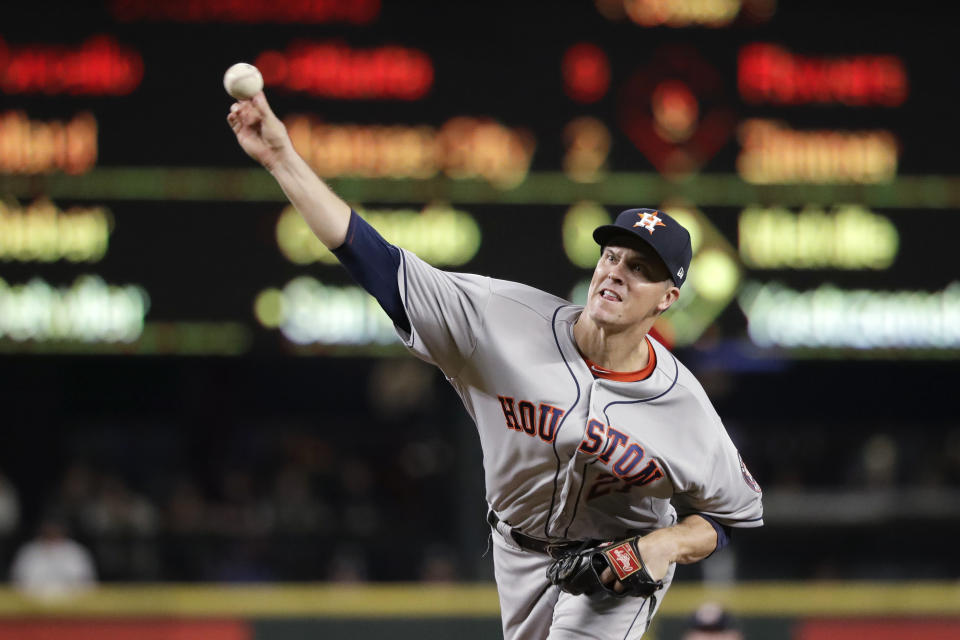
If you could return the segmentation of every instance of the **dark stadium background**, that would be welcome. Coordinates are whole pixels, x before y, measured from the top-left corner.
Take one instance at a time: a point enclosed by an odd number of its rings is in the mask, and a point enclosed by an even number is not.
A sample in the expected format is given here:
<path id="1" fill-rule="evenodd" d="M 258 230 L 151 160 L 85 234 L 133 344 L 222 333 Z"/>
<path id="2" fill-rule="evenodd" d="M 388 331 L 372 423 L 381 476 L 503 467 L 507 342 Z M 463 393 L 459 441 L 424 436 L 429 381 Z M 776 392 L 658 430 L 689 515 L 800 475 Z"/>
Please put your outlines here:
<path id="1" fill-rule="evenodd" d="M 336 266 L 295 266 L 278 253 L 273 233 L 283 200 L 244 201 L 232 192 L 223 199 L 84 199 L 73 181 L 0 174 L 0 197 L 23 204 L 59 188 L 58 207 L 96 203 L 109 207 L 116 224 L 105 258 L 92 265 L 3 261 L 0 276 L 11 285 L 38 275 L 50 283 L 67 284 L 79 273 L 95 273 L 109 282 L 140 282 L 151 294 L 150 319 L 173 322 L 234 321 L 249 327 L 250 344 L 240 355 L 123 355 L 22 347 L 6 339 L 0 362 L 0 470 L 19 495 L 22 517 L 0 541 L 0 565 L 6 570 L 14 552 L 51 511 L 69 520 L 73 535 L 93 551 L 103 581 L 132 582 L 490 579 L 478 439 L 443 376 L 397 351 L 294 354 L 277 332 L 258 327 L 252 311 L 255 294 L 306 272 L 329 283 L 348 283 Z M 538 143 L 530 172 L 561 172 L 563 126 L 585 113 L 606 121 L 614 138 L 608 163 L 614 171 L 655 172 L 653 165 L 618 131 L 617 85 L 669 44 L 691 48 L 725 78 L 726 101 L 739 117 L 774 117 L 797 129 L 890 130 L 900 142 L 897 176 L 944 177 L 946 206 L 873 207 L 894 220 L 902 239 L 894 268 L 877 272 L 790 272 L 773 274 L 799 289 L 826 280 L 849 288 L 940 290 L 960 275 L 956 260 L 960 196 L 955 117 L 957 28 L 940 3 L 777 2 L 770 21 L 722 28 L 648 28 L 604 19 L 592 3 L 384 1 L 369 24 L 252 24 L 114 19 L 110 3 L 11 2 L 4 6 L 0 35 L 6 47 L 79 43 L 103 33 L 140 52 L 145 69 L 141 85 L 126 97 L 0 93 L 0 111 L 25 111 L 32 120 L 68 119 L 82 110 L 95 114 L 99 127 L 97 168 L 253 169 L 223 121 L 230 103 L 220 81 L 228 65 L 301 40 L 337 40 L 359 50 L 392 44 L 424 50 L 433 62 L 434 84 L 419 101 L 340 100 L 267 89 L 277 114 L 313 113 L 332 123 L 440 124 L 457 115 L 487 116 L 534 132 Z M 751 360 L 735 349 L 745 338 L 745 317 L 732 302 L 700 342 L 676 351 L 700 378 L 766 495 L 766 527 L 735 534 L 725 565 L 682 567 L 680 575 L 694 580 L 711 571 L 741 579 L 957 579 L 960 562 L 953 543 L 960 534 L 960 425 L 957 416 L 958 352 L 829 354 L 769 353 Z M 736 53 L 746 42 L 770 42 L 810 56 L 886 54 L 903 60 L 909 79 L 909 97 L 898 107 L 745 105 L 736 92 Z M 462 269 L 517 280 L 563 295 L 585 274 L 563 256 L 559 228 L 568 204 L 487 202 L 466 206 L 484 232 L 478 255 Z M 611 60 L 611 91 L 595 104 L 580 104 L 563 93 L 560 59 L 577 41 L 597 44 Z M 700 207 L 733 245 L 741 203 Z M 699 173 L 735 176 L 738 145 L 733 135 Z M 421 206 L 423 202 L 379 200 L 377 206 Z M 658 202 L 610 202 L 606 208 L 653 205 Z"/>

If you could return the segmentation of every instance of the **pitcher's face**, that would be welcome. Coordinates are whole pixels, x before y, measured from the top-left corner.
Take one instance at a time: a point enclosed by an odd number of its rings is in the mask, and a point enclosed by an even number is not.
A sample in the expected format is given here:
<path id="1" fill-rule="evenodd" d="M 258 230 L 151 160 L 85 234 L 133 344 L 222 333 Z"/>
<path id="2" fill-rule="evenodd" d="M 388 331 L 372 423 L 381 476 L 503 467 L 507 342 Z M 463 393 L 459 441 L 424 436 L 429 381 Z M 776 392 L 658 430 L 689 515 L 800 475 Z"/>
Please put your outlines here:
<path id="1" fill-rule="evenodd" d="M 662 260 L 647 246 L 640 241 L 616 238 L 604 247 L 593 275 L 589 289 L 585 312 L 598 326 L 611 328 L 631 326 L 658 315 L 669 307 L 679 296 L 679 290 L 673 283 Z"/>

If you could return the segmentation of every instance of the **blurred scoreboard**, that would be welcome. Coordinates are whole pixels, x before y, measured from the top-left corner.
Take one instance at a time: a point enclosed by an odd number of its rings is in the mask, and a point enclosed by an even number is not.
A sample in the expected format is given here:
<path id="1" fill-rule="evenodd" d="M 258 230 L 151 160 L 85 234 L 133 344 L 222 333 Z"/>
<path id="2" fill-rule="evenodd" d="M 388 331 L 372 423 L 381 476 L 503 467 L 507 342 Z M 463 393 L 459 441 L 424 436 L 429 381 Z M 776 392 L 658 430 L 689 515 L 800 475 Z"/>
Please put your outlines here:
<path id="1" fill-rule="evenodd" d="M 959 48 L 944 11 L 932 3 L 858 9 L 856 4 L 762 0 L 586 0 L 563 3 L 288 0 L 106 0 L 100 3 L 31 2 L 5 7 L 0 29 L 0 353 L 212 355 L 389 353 L 399 345 L 377 303 L 353 285 L 288 204 L 270 175 L 242 154 L 224 120 L 231 101 L 221 86 L 222 71 L 237 60 L 255 63 L 263 72 L 268 96 L 304 159 L 387 238 L 440 267 L 522 281 L 579 302 L 598 254 L 589 232 L 629 206 L 662 207 L 688 224 L 696 247 L 690 278 L 678 304 L 658 324 L 659 334 L 676 347 L 729 345 L 754 357 L 821 358 L 873 357 L 950 358 L 960 357 L 960 270 L 956 262 L 960 181 L 949 96 L 958 82 L 950 66 Z"/>

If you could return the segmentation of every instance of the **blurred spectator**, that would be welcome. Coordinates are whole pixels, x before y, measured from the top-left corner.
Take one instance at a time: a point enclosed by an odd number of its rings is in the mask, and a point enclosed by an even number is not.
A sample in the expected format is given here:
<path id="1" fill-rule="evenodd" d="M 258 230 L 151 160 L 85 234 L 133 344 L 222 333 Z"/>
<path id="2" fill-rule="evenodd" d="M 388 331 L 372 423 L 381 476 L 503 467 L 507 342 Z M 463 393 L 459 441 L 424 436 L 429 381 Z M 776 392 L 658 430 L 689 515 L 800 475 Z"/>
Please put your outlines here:
<path id="1" fill-rule="evenodd" d="M 743 640 L 743 635 L 737 627 L 733 618 L 721 605 L 714 603 L 704 603 L 693 614 L 681 640 Z"/>
<path id="2" fill-rule="evenodd" d="M 312 490 L 309 477 L 298 465 L 288 465 L 279 472 L 274 481 L 273 495 L 270 503 L 273 510 L 276 530 L 280 533 L 306 533 L 331 530 L 334 524 L 332 515 L 329 508 L 317 499 Z"/>
<path id="3" fill-rule="evenodd" d="M 205 533 L 208 525 L 207 506 L 199 489 L 194 482 L 188 479 L 182 479 L 177 481 L 168 499 L 165 512 L 166 527 L 173 535 L 191 535 Z"/>
<path id="4" fill-rule="evenodd" d="M 96 474 L 92 468 L 82 461 L 74 460 L 69 465 L 65 471 L 61 482 L 58 500 L 58 510 L 63 516 L 67 525 L 82 531 L 85 525 L 84 520 L 94 498 L 94 488 L 96 480 Z"/>
<path id="5" fill-rule="evenodd" d="M 91 537 L 90 542 L 97 560 L 100 576 L 105 580 L 140 580 L 155 579 L 159 572 L 156 542 L 159 526 L 158 510 L 150 500 L 130 488 L 123 479 L 113 474 L 100 474 L 95 493 L 88 501 L 82 513 L 83 532 Z"/>
<path id="6" fill-rule="evenodd" d="M 269 582 L 277 580 L 277 576 L 273 574 L 265 559 L 266 541 L 246 538 L 232 540 L 220 546 L 217 554 L 219 559 L 208 578 L 218 582 Z"/>
<path id="7" fill-rule="evenodd" d="M 164 511 L 164 542 L 161 546 L 161 574 L 165 580 L 180 581 L 192 581 L 201 580 L 206 577 L 206 565 L 216 560 L 216 550 L 220 546 L 212 547 L 206 537 L 209 532 L 209 517 L 207 505 L 201 490 L 190 477 L 183 477 L 176 480 L 170 493 L 167 498 Z"/>
<path id="8" fill-rule="evenodd" d="M 374 472 L 366 461 L 358 458 L 349 458 L 344 461 L 340 471 L 340 482 L 343 504 L 341 515 L 344 532 L 352 536 L 369 538 L 375 536 L 381 527 L 382 515 L 376 503 L 376 485 Z"/>
<path id="9" fill-rule="evenodd" d="M 143 496 L 133 491 L 116 475 L 104 474 L 99 483 L 97 492 L 84 511 L 84 521 L 86 530 L 95 535 L 155 535 L 158 525 L 158 517 L 157 510 L 152 503 Z"/>
<path id="10" fill-rule="evenodd" d="M 405 414 L 413 412 L 430 405 L 433 401 L 433 392 L 434 370 L 418 360 L 408 358 L 379 360 L 375 365 L 368 380 L 367 405 L 379 419 L 395 419 Z"/>
<path id="11" fill-rule="evenodd" d="M 46 599 L 54 599 L 71 595 L 94 586 L 96 582 L 96 573 L 91 555 L 82 545 L 67 537 L 67 529 L 61 516 L 48 515 L 41 523 L 36 537 L 22 546 L 17 552 L 11 566 L 11 580 L 15 588 L 30 596 Z"/>
<path id="12" fill-rule="evenodd" d="M 362 548 L 352 545 L 342 545 L 333 550 L 332 557 L 328 570 L 327 578 L 330 582 L 351 583 L 365 582 L 368 578 L 368 564 Z"/>
<path id="13" fill-rule="evenodd" d="M 898 463 L 900 456 L 898 444 L 891 436 L 884 434 L 875 434 L 867 439 L 862 446 L 860 453 L 860 460 L 862 477 L 861 481 L 863 485 L 869 488 L 887 488 L 895 485 L 897 479 Z"/>
<path id="14" fill-rule="evenodd" d="M 430 544 L 425 548 L 419 571 L 419 580 L 426 582 L 438 582 L 447 583 L 454 582 L 459 579 L 455 554 L 450 547 L 441 543 Z"/>
<path id="15" fill-rule="evenodd" d="M 960 428 L 954 428 L 946 434 L 942 450 L 944 473 L 947 482 L 956 485 L 960 485 Z"/>
<path id="16" fill-rule="evenodd" d="M 273 525 L 271 514 L 266 505 L 258 500 L 252 471 L 237 468 L 224 472 L 220 479 L 221 501 L 212 505 L 209 510 L 212 529 L 217 533 L 240 536 L 262 536 L 268 534 Z"/>
<path id="17" fill-rule="evenodd" d="M 20 518 L 20 509 L 19 498 L 15 488 L 1 472 L 0 474 L 0 538 L 8 536 L 15 532 L 19 526 Z"/>

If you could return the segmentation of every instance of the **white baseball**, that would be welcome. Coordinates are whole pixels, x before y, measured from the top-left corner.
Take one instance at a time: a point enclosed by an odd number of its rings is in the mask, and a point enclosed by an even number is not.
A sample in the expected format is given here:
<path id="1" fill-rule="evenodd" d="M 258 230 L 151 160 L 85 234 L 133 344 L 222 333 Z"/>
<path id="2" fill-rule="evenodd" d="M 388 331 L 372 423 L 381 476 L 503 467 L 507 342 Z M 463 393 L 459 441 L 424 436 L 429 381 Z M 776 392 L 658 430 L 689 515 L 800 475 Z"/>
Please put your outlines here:
<path id="1" fill-rule="evenodd" d="M 251 98 L 263 89 L 263 79 L 259 70 L 254 66 L 247 63 L 240 62 L 231 66 L 226 72 L 223 79 L 224 87 L 229 95 L 239 100 L 243 100 Z"/>

